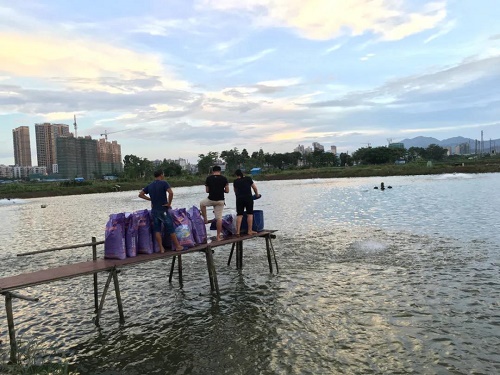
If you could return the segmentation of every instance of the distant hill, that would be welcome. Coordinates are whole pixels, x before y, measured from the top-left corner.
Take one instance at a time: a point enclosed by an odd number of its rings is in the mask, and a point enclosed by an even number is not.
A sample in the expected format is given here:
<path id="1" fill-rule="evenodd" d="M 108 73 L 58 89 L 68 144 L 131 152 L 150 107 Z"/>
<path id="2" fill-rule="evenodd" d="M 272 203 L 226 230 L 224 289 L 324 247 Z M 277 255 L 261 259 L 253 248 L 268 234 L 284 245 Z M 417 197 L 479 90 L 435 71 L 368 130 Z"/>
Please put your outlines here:
<path id="1" fill-rule="evenodd" d="M 476 144 L 476 139 L 466 138 L 459 136 L 441 140 L 431 137 L 426 137 L 421 136 L 410 139 L 404 139 L 398 142 L 405 144 L 404 145 L 407 150 L 411 147 L 419 147 L 426 148 L 433 143 L 442 147 L 454 147 L 464 143 L 468 143 L 470 147 L 470 152 L 475 154 Z M 494 147 L 499 148 L 500 146 L 500 139 L 491 140 L 491 147 L 493 150 Z M 489 152 L 490 146 L 490 139 L 484 141 L 483 148 L 485 152 Z M 477 140 L 477 147 L 480 148 L 479 141 L 481 140 Z"/>

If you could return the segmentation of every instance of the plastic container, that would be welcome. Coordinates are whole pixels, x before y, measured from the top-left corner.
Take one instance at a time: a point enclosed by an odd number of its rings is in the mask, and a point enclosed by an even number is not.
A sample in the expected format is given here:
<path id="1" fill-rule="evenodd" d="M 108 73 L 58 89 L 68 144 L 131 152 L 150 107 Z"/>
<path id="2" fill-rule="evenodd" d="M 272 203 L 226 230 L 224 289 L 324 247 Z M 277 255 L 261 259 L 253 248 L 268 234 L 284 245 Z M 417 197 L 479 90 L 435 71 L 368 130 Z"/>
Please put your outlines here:
<path id="1" fill-rule="evenodd" d="M 252 230 L 256 232 L 259 232 L 264 230 L 264 218 L 263 211 L 261 210 L 255 210 L 254 209 Z M 246 213 L 244 213 L 243 216 L 240 231 L 240 233 L 248 233 L 247 217 Z"/>

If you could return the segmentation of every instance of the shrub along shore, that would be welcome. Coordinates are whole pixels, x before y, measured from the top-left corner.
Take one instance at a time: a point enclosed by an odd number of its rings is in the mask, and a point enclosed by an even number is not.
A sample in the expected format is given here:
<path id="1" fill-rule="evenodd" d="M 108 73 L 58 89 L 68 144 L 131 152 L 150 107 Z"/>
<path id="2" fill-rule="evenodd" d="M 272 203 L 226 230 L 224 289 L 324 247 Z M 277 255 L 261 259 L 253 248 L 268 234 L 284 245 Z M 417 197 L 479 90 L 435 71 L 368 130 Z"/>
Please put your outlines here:
<path id="1" fill-rule="evenodd" d="M 423 175 L 457 173 L 500 173 L 500 159 L 494 158 L 486 158 L 463 163 L 443 163 L 430 165 L 413 163 L 401 165 L 375 165 L 344 167 L 334 167 L 278 170 L 268 171 L 253 177 L 256 181 L 283 180 L 322 178 L 336 178 L 401 176 L 408 175 Z M 0 199 L 13 199 L 18 198 L 22 199 L 55 196 L 88 194 L 97 193 L 106 193 L 120 191 L 139 191 L 153 179 L 152 175 L 150 178 L 132 181 L 126 180 L 105 181 L 97 180 L 83 183 L 73 182 L 69 183 L 51 182 L 19 182 L 0 184 Z M 165 177 L 173 188 L 179 187 L 204 185 L 205 176 L 195 175 L 188 175 L 184 176 Z M 233 179 L 230 173 L 225 173 L 229 180 Z"/>

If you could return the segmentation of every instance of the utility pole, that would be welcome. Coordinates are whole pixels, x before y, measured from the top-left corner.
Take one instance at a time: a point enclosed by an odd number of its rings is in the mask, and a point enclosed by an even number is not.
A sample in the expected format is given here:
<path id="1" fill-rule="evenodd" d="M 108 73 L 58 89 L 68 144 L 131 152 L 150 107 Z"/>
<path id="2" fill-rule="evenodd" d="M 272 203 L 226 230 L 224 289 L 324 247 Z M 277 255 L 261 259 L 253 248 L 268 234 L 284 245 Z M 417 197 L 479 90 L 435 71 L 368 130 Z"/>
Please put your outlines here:
<path id="1" fill-rule="evenodd" d="M 481 158 L 484 152 L 484 147 L 483 136 L 483 132 L 481 129 L 481 138 L 480 153 Z"/>

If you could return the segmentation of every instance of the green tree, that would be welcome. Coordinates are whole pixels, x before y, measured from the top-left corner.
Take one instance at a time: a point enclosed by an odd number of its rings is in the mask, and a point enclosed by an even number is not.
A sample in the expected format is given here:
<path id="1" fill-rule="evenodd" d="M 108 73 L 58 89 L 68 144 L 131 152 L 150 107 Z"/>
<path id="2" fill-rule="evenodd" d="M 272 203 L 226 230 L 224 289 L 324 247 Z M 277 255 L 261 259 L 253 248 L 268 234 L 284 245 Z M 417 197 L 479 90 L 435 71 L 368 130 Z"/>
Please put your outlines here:
<path id="1" fill-rule="evenodd" d="M 123 160 L 124 166 L 124 174 L 127 178 L 134 179 L 143 179 L 152 175 L 154 168 L 154 164 L 146 158 L 141 158 L 134 155 L 126 155 Z"/>
<path id="2" fill-rule="evenodd" d="M 233 171 L 239 168 L 242 168 L 245 159 L 244 158 L 239 152 L 237 148 L 233 148 L 232 150 L 228 150 L 224 151 L 221 152 L 220 157 L 225 161 L 226 165 L 226 170 Z"/>
<path id="3" fill-rule="evenodd" d="M 352 160 L 351 156 L 347 153 L 341 153 L 340 156 L 340 165 L 346 167 L 344 166 L 348 166 L 352 165 Z"/>
<path id="4" fill-rule="evenodd" d="M 425 150 L 426 157 L 428 160 L 432 160 L 439 161 L 444 159 L 444 158 L 447 154 L 448 150 L 435 144 L 430 144 Z"/>
<path id="5" fill-rule="evenodd" d="M 211 167 L 215 165 L 217 161 L 219 156 L 218 152 L 209 152 L 207 155 L 201 154 L 198 155 L 199 159 L 197 164 L 198 168 L 198 173 L 202 175 L 209 174 L 211 169 Z"/>
<path id="6" fill-rule="evenodd" d="M 424 148 L 420 147 L 411 147 L 408 149 L 407 158 L 409 162 L 416 161 L 421 158 L 425 158 L 425 156 L 426 152 Z"/>
<path id="7" fill-rule="evenodd" d="M 362 164 L 381 164 L 392 163 L 405 155 L 406 150 L 402 148 L 390 148 L 382 146 L 381 147 L 377 147 L 361 148 L 354 152 L 352 156 L 353 160 Z"/>

